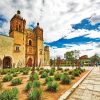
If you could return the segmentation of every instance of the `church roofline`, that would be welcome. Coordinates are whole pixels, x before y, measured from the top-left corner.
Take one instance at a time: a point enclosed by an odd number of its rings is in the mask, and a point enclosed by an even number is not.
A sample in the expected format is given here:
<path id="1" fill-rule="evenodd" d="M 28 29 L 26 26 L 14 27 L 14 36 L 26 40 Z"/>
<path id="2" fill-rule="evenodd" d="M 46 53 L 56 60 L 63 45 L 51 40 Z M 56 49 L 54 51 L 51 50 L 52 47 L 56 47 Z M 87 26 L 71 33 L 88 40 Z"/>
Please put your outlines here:
<path id="1" fill-rule="evenodd" d="M 26 28 L 28 29 L 25 29 L 25 31 L 29 31 L 33 32 L 34 31 L 30 28 Z"/>
<path id="2" fill-rule="evenodd" d="M 33 29 L 34 32 L 36 28 L 37 30 L 37 28 L 41 30 L 42 31 L 44 30 L 39 26 L 39 22 L 37 22 L 37 26 Z"/>
<path id="3" fill-rule="evenodd" d="M 12 17 L 10 21 L 11 21 L 16 18 L 17 19 L 22 20 L 26 22 L 26 21 L 22 16 L 21 18 L 21 13 L 18 9 L 17 12 L 13 17 Z"/>
<path id="4" fill-rule="evenodd" d="M 0 36 L 8 37 L 9 38 L 14 38 L 7 35 L 1 34 L 0 34 Z"/>

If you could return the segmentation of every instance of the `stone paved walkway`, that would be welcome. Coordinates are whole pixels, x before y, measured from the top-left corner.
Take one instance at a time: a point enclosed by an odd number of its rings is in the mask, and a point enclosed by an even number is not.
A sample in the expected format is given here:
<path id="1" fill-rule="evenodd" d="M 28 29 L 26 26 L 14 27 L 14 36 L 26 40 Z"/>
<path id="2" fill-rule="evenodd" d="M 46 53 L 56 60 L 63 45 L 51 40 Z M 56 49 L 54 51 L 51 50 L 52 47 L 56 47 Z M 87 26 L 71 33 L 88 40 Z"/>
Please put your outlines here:
<path id="1" fill-rule="evenodd" d="M 67 100 L 100 100 L 100 69 L 96 67 L 95 67 L 89 75 L 79 86 Z"/>

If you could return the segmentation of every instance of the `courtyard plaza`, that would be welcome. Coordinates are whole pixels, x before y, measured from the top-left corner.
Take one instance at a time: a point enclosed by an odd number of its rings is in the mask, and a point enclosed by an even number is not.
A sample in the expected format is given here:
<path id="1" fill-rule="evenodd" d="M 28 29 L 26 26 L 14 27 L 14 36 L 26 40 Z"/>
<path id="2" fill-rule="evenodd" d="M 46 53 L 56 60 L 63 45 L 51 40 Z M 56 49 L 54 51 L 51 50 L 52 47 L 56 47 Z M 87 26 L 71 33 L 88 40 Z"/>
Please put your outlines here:
<path id="1" fill-rule="evenodd" d="M 89 74 L 86 78 L 79 86 L 70 96 L 67 100 L 100 100 L 100 66 L 96 67 L 94 67 L 90 74 Z M 87 69 L 89 68 L 88 66 Z"/>

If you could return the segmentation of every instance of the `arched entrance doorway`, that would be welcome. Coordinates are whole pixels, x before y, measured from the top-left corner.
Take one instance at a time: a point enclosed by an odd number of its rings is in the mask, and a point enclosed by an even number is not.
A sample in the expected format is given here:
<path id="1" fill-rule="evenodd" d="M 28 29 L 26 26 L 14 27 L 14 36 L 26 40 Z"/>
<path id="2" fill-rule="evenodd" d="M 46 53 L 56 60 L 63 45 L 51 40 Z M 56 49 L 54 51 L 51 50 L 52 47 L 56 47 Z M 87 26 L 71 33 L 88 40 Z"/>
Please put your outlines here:
<path id="1" fill-rule="evenodd" d="M 27 62 L 27 66 L 32 67 L 32 58 L 29 58 Z"/>
<path id="2" fill-rule="evenodd" d="M 5 58 L 4 56 L 3 63 L 3 68 L 11 68 L 12 66 L 12 61 L 11 57 L 7 56 Z"/>

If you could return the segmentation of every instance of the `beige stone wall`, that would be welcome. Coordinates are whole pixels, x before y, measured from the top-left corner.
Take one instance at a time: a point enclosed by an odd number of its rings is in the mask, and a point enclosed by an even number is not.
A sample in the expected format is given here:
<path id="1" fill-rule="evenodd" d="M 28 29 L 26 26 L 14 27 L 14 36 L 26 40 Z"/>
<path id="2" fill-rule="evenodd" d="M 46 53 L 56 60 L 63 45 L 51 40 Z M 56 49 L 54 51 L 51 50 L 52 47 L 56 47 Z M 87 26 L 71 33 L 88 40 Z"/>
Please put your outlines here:
<path id="1" fill-rule="evenodd" d="M 40 66 L 38 65 L 42 66 L 47 65 L 45 66 L 49 65 L 50 59 L 50 54 L 49 50 L 45 50 L 43 42 L 43 40 L 39 39 L 39 36 L 38 38 L 36 42 L 36 44 L 34 41 L 32 47 L 26 47 L 26 43 L 27 45 L 28 41 L 26 41 L 26 35 L 24 33 L 20 33 L 20 32 L 15 31 L 10 34 L 13 34 L 13 37 L 15 38 L 13 38 L 6 36 L 0 35 L 0 60 L 3 60 L 4 56 L 8 56 L 12 58 L 12 67 L 24 67 L 26 64 L 25 60 L 29 60 L 27 59 L 31 58 L 33 59 L 33 63 L 34 63 L 34 52 L 38 53 L 36 54 L 37 56 L 35 58 L 36 60 L 35 61 L 37 62 L 37 66 Z M 19 46 L 19 51 L 16 51 L 16 46 Z M 32 55 L 29 49 L 30 48 L 32 48 Z M 26 57 L 26 52 L 29 55 L 27 56 Z M 2 66 L 1 63 L 0 66 Z M 35 50 L 37 51 L 34 51 Z"/>
<path id="2" fill-rule="evenodd" d="M 44 53 L 44 66 L 49 66 L 50 64 L 50 52 L 47 50 L 45 50 Z"/>
<path id="3" fill-rule="evenodd" d="M 38 65 L 43 66 L 44 64 L 44 49 L 43 40 L 42 40 L 38 38 L 37 41 L 37 65 L 40 66 Z"/>
<path id="4" fill-rule="evenodd" d="M 25 31 L 26 37 L 26 52 L 25 56 L 26 62 L 25 60 L 27 67 L 28 65 L 28 61 L 31 57 L 32 61 L 32 64 L 34 64 L 34 60 L 36 53 L 36 42 L 35 33 L 32 32 L 34 31 L 30 29 L 26 29 Z M 29 41 L 31 41 L 31 45 L 30 46 Z"/>
<path id="5" fill-rule="evenodd" d="M 20 32 L 14 31 L 10 34 L 13 34 L 14 41 L 13 50 L 14 63 L 15 67 L 24 67 L 25 65 L 25 43 L 26 39 L 25 34 Z M 19 50 L 16 50 L 16 47 L 19 47 Z"/>
<path id="6" fill-rule="evenodd" d="M 4 60 L 2 59 L 7 56 L 11 57 L 12 59 L 12 64 L 14 59 L 13 56 L 13 41 L 14 39 L 10 37 L 2 35 L 0 35 L 0 57 L 1 61 L 0 62 Z M 3 65 L 3 61 L 1 65 L 0 63 L 0 67 L 4 66 Z"/>

